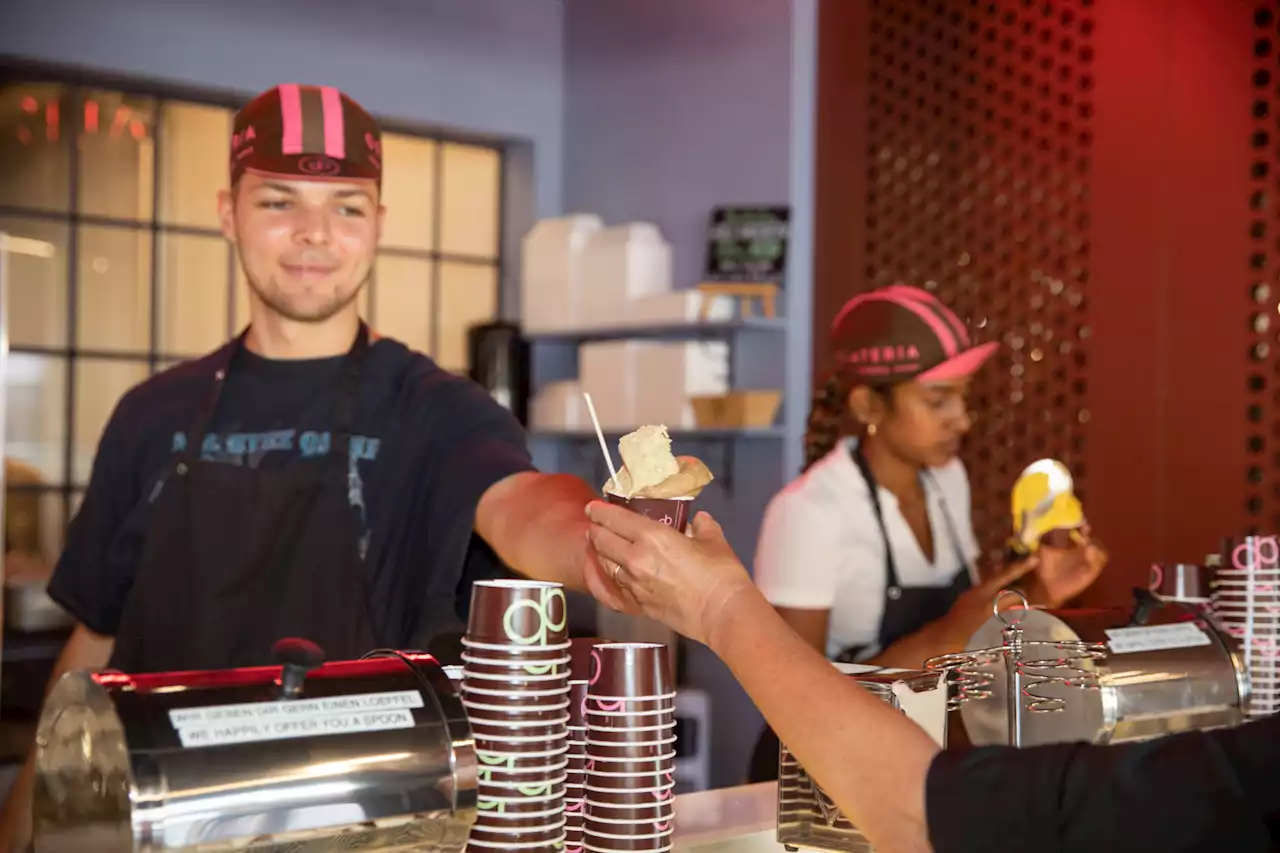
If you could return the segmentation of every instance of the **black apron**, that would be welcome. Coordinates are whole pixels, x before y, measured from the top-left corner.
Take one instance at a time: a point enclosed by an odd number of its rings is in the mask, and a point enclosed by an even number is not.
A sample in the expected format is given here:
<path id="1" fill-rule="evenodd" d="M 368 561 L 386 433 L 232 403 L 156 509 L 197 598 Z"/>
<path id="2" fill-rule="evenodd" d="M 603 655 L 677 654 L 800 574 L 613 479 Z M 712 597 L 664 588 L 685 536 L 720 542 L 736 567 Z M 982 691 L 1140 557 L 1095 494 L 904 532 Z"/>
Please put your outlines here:
<path id="1" fill-rule="evenodd" d="M 883 515 L 876 481 L 858 444 L 851 454 L 855 464 L 867 484 L 876 521 L 884 543 L 886 586 L 882 617 L 875 646 L 881 651 L 930 623 L 945 616 L 956 601 L 971 585 L 970 567 L 964 555 L 964 546 L 947 505 L 930 473 L 922 472 L 939 493 L 939 503 L 954 550 L 961 555 L 961 567 L 950 585 L 941 587 L 906 587 L 901 584 Z M 779 740 L 767 725 L 757 744 L 749 766 L 749 783 L 772 781 L 779 777 Z M 835 662 L 854 663 L 867 650 L 867 646 L 851 646 L 835 657 Z"/>
<path id="2" fill-rule="evenodd" d="M 329 453 L 267 470 L 201 460 L 201 449 L 235 356 L 243 348 L 244 334 L 223 351 L 194 426 L 154 506 L 138 571 L 125 603 L 109 667 L 128 673 L 225 668 L 272 664 L 272 645 L 284 636 L 303 637 L 321 646 L 328 660 L 354 659 L 381 645 L 371 617 L 354 514 L 349 501 L 350 440 L 355 418 L 362 370 L 369 345 L 367 326 L 362 324 L 346 360 Z"/>

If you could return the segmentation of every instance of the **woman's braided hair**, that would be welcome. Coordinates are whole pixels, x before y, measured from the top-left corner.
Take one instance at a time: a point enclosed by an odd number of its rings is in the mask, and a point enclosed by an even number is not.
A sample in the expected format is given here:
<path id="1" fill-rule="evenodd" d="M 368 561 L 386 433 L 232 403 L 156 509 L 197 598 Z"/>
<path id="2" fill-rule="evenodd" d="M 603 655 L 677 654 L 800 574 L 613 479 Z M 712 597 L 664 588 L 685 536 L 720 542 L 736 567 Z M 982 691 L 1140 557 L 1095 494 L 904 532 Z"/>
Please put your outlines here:
<path id="1" fill-rule="evenodd" d="M 805 471 L 833 449 L 840 439 L 844 427 L 846 412 L 846 402 L 849 391 L 846 382 L 838 371 L 832 374 L 821 388 L 815 393 L 810 411 L 805 439 Z"/>

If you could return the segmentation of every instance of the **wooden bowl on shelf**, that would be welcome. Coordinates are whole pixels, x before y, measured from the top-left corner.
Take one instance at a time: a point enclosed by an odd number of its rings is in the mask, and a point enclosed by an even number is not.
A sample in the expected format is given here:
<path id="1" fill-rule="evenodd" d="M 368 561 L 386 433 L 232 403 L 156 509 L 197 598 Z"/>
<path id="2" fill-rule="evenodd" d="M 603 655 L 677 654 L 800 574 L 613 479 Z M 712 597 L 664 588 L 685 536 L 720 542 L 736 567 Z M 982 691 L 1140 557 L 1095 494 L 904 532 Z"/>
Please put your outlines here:
<path id="1" fill-rule="evenodd" d="M 695 421 L 699 429 L 739 429 L 768 427 L 773 425 L 782 400 L 782 392 L 778 390 L 748 390 L 719 395 L 695 396 L 691 398 L 694 409 Z"/>

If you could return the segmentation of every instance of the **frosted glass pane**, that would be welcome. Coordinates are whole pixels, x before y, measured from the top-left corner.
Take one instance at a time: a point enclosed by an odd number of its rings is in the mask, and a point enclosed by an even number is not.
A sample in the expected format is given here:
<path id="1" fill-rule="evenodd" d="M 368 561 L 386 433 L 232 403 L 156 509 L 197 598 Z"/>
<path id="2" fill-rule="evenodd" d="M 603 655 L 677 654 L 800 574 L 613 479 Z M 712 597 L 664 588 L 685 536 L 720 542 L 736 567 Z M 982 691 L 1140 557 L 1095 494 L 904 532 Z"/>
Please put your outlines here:
<path id="1" fill-rule="evenodd" d="M 37 220 L 0 217 L 0 231 L 9 235 L 8 278 L 8 332 L 12 346 L 38 346 L 62 348 L 67 345 L 68 244 L 69 228 L 63 224 Z"/>
<path id="2" fill-rule="evenodd" d="M 109 91 L 89 91 L 76 109 L 78 115 L 68 117 L 76 124 L 79 162 L 79 213 L 139 221 L 152 219 L 154 195 L 154 119 L 155 103 L 153 99 Z"/>
<path id="3" fill-rule="evenodd" d="M 389 247 L 428 251 L 434 247 L 436 158 L 437 154 L 437 142 L 394 134 L 385 134 L 383 140 L 383 168 L 382 201 L 386 209 L 382 245 Z"/>
<path id="4" fill-rule="evenodd" d="M 499 250 L 501 156 L 495 149 L 446 143 L 443 154 L 442 175 L 443 186 L 441 250 L 446 253 L 496 258 Z"/>
<path id="5" fill-rule="evenodd" d="M 82 227 L 79 232 L 78 267 L 77 345 L 83 349 L 124 350 L 146 353 L 149 349 L 151 313 L 151 232 L 126 228 Z"/>
<path id="6" fill-rule="evenodd" d="M 167 354 L 197 355 L 220 347 L 227 337 L 228 287 L 228 245 L 222 238 L 168 234 L 161 237 L 160 256 L 161 271 L 157 310 L 159 314 L 159 350 Z"/>
<path id="7" fill-rule="evenodd" d="M 4 393 L 6 397 L 4 456 L 30 467 L 45 483 L 61 483 L 64 475 L 64 444 L 66 433 L 66 394 L 67 360 L 61 357 L 9 353 L 8 370 L 4 380 Z"/>
<path id="8" fill-rule="evenodd" d="M 101 434 L 119 398 L 133 386 L 147 378 L 149 371 L 147 362 L 116 359 L 95 359 L 81 358 L 75 363 L 75 420 L 73 450 L 73 483 L 87 484 Z"/>
<path id="9" fill-rule="evenodd" d="M 375 312 L 377 330 L 383 335 L 397 339 L 412 349 L 430 354 L 432 305 L 431 295 L 432 263 L 425 260 L 401 257 L 382 256 L 377 263 Z"/>
<path id="10" fill-rule="evenodd" d="M 160 136 L 161 171 L 160 180 L 160 218 L 163 223 L 218 229 L 217 194 L 229 184 L 229 152 L 233 115 L 228 109 L 186 103 L 166 103 L 163 108 Z"/>
<path id="11" fill-rule="evenodd" d="M 8 117 L 0 136 L 0 205 L 67 211 L 70 205 L 70 141 L 77 125 L 66 113 L 71 100 L 69 90 L 60 85 L 33 83 L 0 87 L 0 114 Z"/>
<path id="12" fill-rule="evenodd" d="M 471 326 L 490 321 L 497 315 L 497 267 L 475 264 L 445 263 L 441 267 L 440 289 L 440 338 L 435 355 L 436 361 L 444 368 L 460 372 L 466 370 L 468 358 L 468 333 Z"/>

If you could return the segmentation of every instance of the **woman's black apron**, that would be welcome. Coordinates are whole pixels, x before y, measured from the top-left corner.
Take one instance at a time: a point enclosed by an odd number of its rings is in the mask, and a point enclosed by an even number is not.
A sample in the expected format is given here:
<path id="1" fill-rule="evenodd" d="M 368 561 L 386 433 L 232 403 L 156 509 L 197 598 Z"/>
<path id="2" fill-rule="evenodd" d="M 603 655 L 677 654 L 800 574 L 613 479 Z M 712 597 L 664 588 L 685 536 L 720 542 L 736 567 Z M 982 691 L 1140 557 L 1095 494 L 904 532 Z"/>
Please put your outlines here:
<path id="1" fill-rule="evenodd" d="M 886 584 L 882 617 L 875 646 L 882 651 L 904 637 L 945 616 L 961 594 L 971 587 L 970 570 L 961 538 L 936 482 L 931 482 L 939 496 L 939 503 L 955 552 L 961 555 L 961 567 L 950 585 L 941 587 L 906 587 L 901 584 L 883 515 L 877 483 L 858 444 L 852 451 L 853 461 L 867 484 L 874 514 L 884 544 Z M 749 767 L 749 783 L 772 781 L 779 777 L 779 740 L 767 725 L 755 748 Z M 865 645 L 844 649 L 834 660 L 844 663 L 854 663 L 866 650 Z M 922 476 L 932 479 L 932 475 L 925 471 Z"/>
<path id="2" fill-rule="evenodd" d="M 381 645 L 370 610 L 354 515 L 349 502 L 350 448 L 362 372 L 369 346 L 369 332 L 363 322 L 347 358 L 334 420 L 333 441 L 329 454 L 294 460 L 279 469 L 263 469 L 201 460 L 201 449 L 236 354 L 244 347 L 243 333 L 218 359 L 198 416 L 154 506 L 139 567 L 123 611 L 109 667 L 129 673 L 222 668 L 272 664 L 272 645 L 283 636 L 303 637 L 320 645 L 329 660 L 354 659 Z"/>

